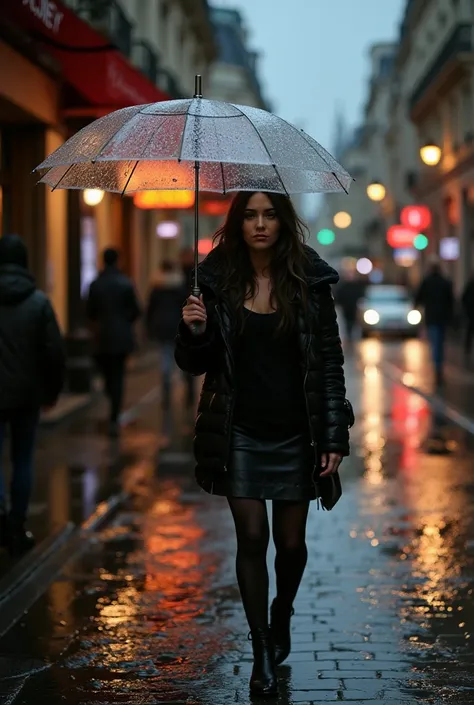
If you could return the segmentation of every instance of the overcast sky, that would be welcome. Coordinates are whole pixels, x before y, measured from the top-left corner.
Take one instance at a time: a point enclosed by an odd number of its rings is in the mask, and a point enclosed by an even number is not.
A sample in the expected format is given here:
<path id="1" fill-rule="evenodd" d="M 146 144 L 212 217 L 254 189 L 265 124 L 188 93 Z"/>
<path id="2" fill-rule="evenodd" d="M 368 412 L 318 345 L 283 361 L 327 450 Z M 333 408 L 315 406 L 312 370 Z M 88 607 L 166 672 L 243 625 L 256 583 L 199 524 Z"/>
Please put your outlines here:
<path id="1" fill-rule="evenodd" d="M 215 6 L 233 7 L 241 10 L 249 32 L 250 47 L 261 53 L 259 74 L 265 94 L 271 101 L 274 112 L 301 127 L 331 152 L 336 108 L 340 106 L 352 126 L 360 121 L 367 92 L 367 81 L 370 68 L 368 50 L 373 42 L 396 40 L 406 0 L 212 0 Z"/>

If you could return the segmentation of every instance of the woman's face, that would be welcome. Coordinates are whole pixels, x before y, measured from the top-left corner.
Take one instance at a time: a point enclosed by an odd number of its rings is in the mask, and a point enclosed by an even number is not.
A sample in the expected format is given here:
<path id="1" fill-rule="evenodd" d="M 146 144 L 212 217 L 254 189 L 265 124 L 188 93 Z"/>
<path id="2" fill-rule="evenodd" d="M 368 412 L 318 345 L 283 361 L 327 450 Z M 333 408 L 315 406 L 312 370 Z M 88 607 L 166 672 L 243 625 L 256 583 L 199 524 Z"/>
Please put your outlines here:
<path id="1" fill-rule="evenodd" d="M 279 236 L 279 221 L 276 215 L 276 212 L 268 196 L 262 193 L 254 193 L 248 201 L 244 214 L 243 230 L 244 241 L 250 249 L 260 251 L 270 249 L 276 242 Z"/>

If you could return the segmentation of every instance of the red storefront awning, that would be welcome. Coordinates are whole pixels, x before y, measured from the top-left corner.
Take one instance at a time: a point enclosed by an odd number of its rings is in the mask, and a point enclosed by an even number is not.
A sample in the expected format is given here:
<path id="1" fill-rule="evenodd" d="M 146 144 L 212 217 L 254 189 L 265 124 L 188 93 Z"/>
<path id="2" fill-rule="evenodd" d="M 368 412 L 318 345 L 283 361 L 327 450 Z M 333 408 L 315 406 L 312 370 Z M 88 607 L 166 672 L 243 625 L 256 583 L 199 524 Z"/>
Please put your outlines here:
<path id="1" fill-rule="evenodd" d="M 169 99 L 168 95 L 164 93 L 127 60 L 109 41 L 58 0 L 1 0 L 0 20 L 5 18 L 42 43 L 61 66 L 64 79 L 84 100 L 83 106 L 67 106 L 87 112 L 87 107 L 91 106 L 95 115 L 104 114 L 113 110 L 135 104 L 149 103 Z"/>

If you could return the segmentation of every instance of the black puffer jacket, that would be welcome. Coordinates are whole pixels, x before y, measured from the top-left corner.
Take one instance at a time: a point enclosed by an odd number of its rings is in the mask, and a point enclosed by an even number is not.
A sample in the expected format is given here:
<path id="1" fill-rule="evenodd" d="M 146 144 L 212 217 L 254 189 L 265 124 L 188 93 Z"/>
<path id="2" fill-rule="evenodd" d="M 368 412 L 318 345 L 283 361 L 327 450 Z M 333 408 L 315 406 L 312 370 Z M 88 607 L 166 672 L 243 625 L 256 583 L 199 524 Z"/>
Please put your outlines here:
<path id="1" fill-rule="evenodd" d="M 206 374 L 198 410 L 194 447 L 196 462 L 196 474 L 199 485 L 211 492 L 214 474 L 225 472 L 229 452 L 234 400 L 234 377 L 233 340 L 236 328 L 234 315 L 219 288 L 220 254 L 218 246 L 199 267 L 199 281 L 208 313 L 208 322 L 205 335 L 195 337 L 181 321 L 176 341 L 176 362 L 181 369 L 195 375 Z M 342 349 L 330 285 L 338 280 L 338 274 L 308 246 L 307 251 L 310 264 L 306 275 L 310 293 L 307 315 L 301 310 L 298 317 L 299 339 L 310 430 L 315 451 L 315 464 L 321 452 L 338 452 L 349 455 L 349 421 L 345 397 L 345 386 Z"/>
<path id="2" fill-rule="evenodd" d="M 65 368 L 65 353 L 62 339 L 54 313 L 48 298 L 36 288 L 34 280 L 25 267 L 14 264 L 0 265 L 0 413 L 21 409 L 34 408 L 55 403 L 63 385 Z"/>

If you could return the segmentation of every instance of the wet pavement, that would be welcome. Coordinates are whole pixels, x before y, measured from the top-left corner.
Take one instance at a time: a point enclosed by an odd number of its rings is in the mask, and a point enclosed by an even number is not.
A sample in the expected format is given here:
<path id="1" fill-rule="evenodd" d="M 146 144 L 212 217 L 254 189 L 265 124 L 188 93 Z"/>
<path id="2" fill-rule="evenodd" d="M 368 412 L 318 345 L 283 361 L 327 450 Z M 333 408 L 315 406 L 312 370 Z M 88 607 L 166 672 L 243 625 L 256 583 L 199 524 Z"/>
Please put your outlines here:
<path id="1" fill-rule="evenodd" d="M 150 366 L 136 370 L 129 375 L 126 387 L 124 425 L 137 431 L 136 436 L 124 435 L 124 442 L 110 441 L 105 432 L 106 428 L 107 406 L 103 400 L 58 426 L 40 427 L 35 458 L 34 486 L 29 515 L 29 526 L 39 540 L 70 520 L 79 523 L 89 516 L 99 501 L 121 486 L 121 474 L 124 468 L 133 464 L 140 454 L 139 449 L 144 426 L 137 425 L 135 416 L 141 411 L 140 403 L 156 403 L 156 398 L 159 393 L 159 377 L 156 370 Z M 160 410 L 157 406 L 155 420 L 150 416 L 148 425 L 150 436 L 146 441 L 147 446 L 151 442 L 156 446 L 160 439 L 158 431 L 162 422 Z M 7 470 L 9 450 L 5 443 L 4 463 Z"/>
<path id="2" fill-rule="evenodd" d="M 391 705 L 474 702 L 474 481 L 472 475 L 473 438 L 443 419 L 433 417 L 427 402 L 382 374 L 380 359 L 411 358 L 406 350 L 364 341 L 347 364 L 349 394 L 359 419 L 353 431 L 353 454 L 343 465 L 344 496 L 332 512 L 317 511 L 313 502 L 308 525 L 309 560 L 292 620 L 293 650 L 286 664 L 280 667 L 280 703 L 352 702 Z M 108 704 L 210 703 L 249 702 L 248 683 L 251 667 L 251 647 L 234 575 L 235 538 L 225 500 L 199 492 L 192 477 L 189 415 L 182 413 L 178 389 L 172 416 L 167 416 L 169 447 L 157 433 L 159 412 L 156 404 L 144 404 L 141 416 L 124 430 L 115 482 L 120 484 L 139 472 L 140 481 L 132 502 L 120 510 L 103 530 L 93 536 L 88 549 L 78 558 L 73 557 L 41 598 L 0 641 L 0 703 L 9 705 Z M 64 433 L 70 468 L 77 453 L 84 469 L 89 454 L 106 468 L 107 442 L 95 435 L 89 446 L 88 435 L 96 421 L 87 418 L 57 432 L 58 439 Z M 137 396 L 153 386 L 144 374 Z M 426 368 L 410 371 L 418 385 Z"/>

